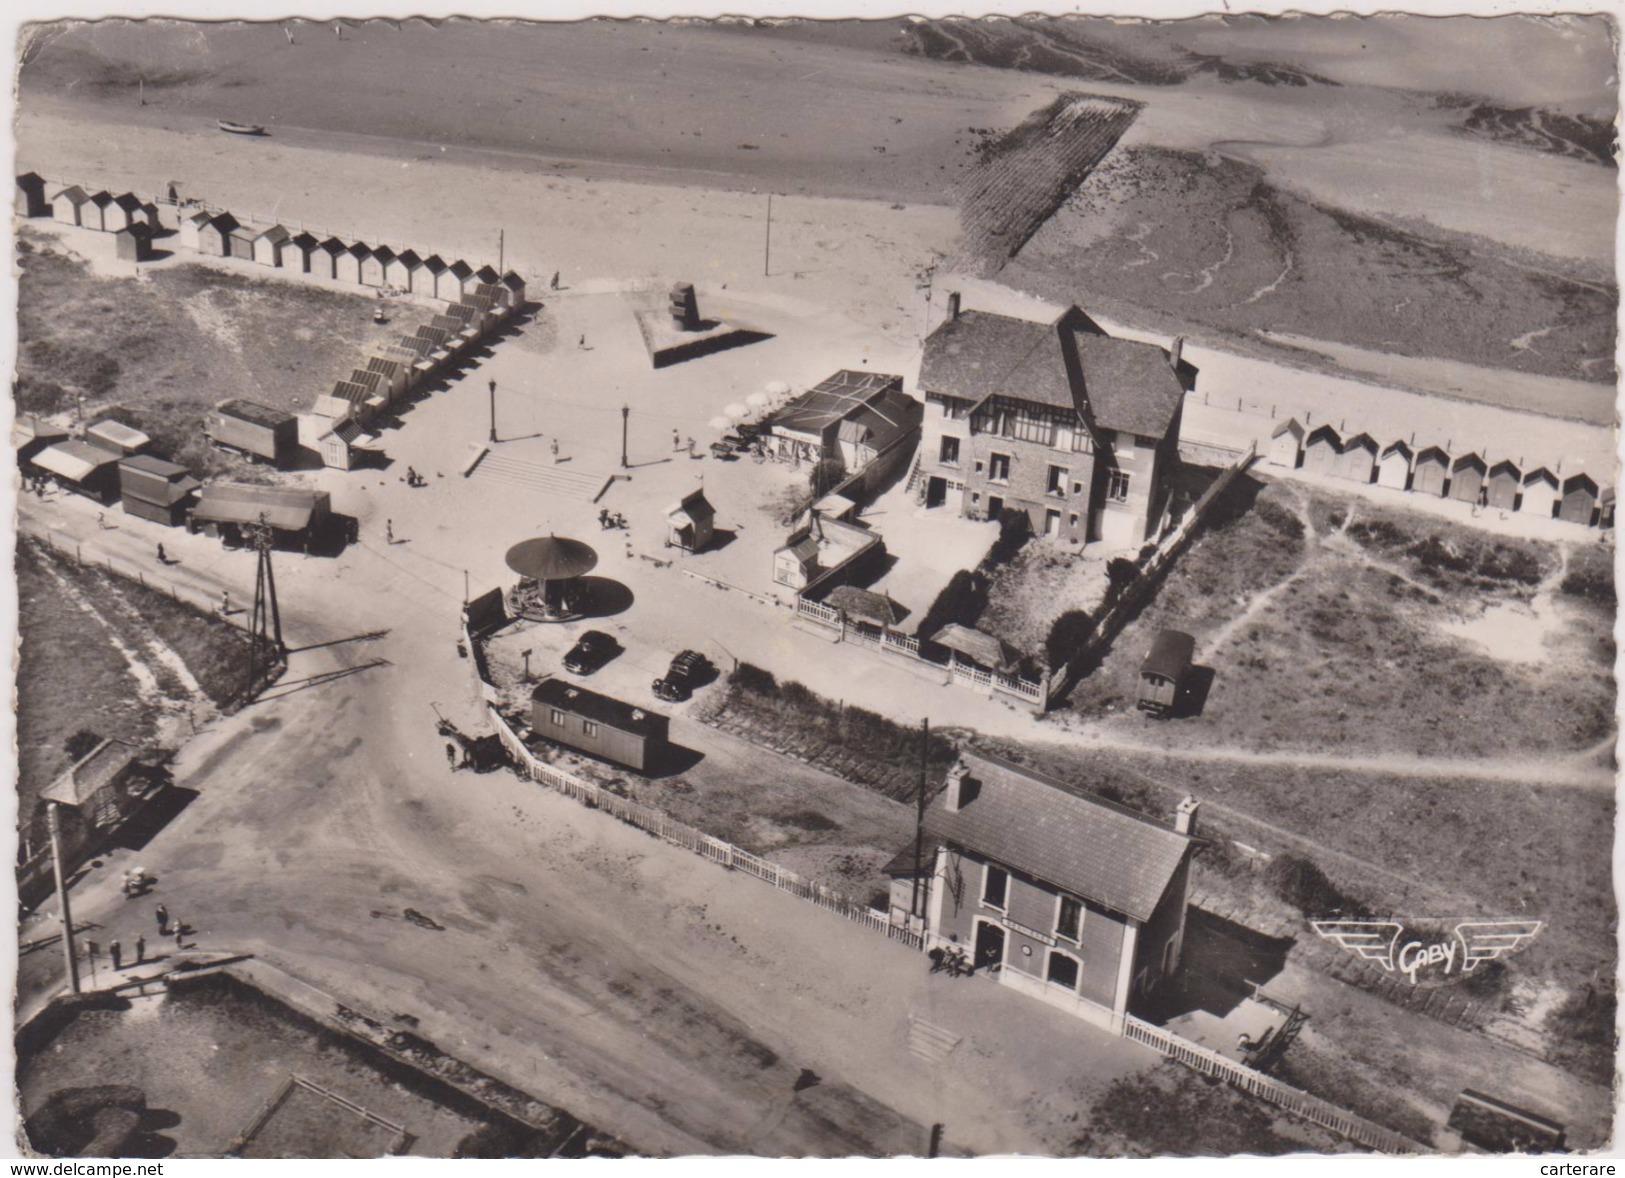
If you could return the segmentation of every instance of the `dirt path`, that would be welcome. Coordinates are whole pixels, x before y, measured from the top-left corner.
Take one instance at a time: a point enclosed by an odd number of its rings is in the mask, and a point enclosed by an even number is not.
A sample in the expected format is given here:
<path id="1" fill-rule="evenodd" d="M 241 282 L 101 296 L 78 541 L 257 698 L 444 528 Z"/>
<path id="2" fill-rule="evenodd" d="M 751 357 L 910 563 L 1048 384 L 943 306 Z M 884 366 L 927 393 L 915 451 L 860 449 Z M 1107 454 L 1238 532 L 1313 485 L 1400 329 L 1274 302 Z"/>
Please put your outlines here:
<path id="1" fill-rule="evenodd" d="M 1315 563 L 1319 538 L 1309 510 L 1308 497 L 1295 486 L 1292 490 L 1293 506 L 1304 528 L 1304 553 L 1297 569 L 1287 577 L 1254 596 L 1239 615 L 1222 626 L 1205 641 L 1201 658 L 1210 663 L 1222 648 L 1245 626 L 1258 615 L 1281 593 L 1310 572 Z"/>

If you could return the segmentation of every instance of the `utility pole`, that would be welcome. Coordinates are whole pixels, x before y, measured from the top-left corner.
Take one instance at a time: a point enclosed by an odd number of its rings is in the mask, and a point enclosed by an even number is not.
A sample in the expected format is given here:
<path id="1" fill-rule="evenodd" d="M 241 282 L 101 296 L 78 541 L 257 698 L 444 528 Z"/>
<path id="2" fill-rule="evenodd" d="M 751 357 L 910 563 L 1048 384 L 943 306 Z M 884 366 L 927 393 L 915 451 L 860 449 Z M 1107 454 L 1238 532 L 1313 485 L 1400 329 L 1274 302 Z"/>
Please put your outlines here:
<path id="1" fill-rule="evenodd" d="M 244 529 L 257 555 L 255 595 L 251 614 L 250 693 L 268 679 L 273 669 L 285 660 L 286 650 L 282 632 L 271 557 L 274 534 L 265 514 L 261 513 L 258 523 Z"/>
<path id="2" fill-rule="evenodd" d="M 498 440 L 496 426 L 495 400 L 496 386 L 495 380 L 489 380 L 488 385 L 490 402 L 490 421 L 489 440 L 494 445 Z"/>
<path id="3" fill-rule="evenodd" d="M 770 277 L 771 220 L 773 195 L 770 191 L 767 195 L 767 209 L 766 228 L 764 244 L 764 277 Z"/>
<path id="4" fill-rule="evenodd" d="M 500 275 L 504 268 L 505 248 L 505 230 L 499 228 L 499 264 L 498 269 Z"/>
<path id="5" fill-rule="evenodd" d="M 927 717 L 922 723 L 917 793 L 916 836 L 915 840 L 913 885 L 911 901 L 911 916 L 922 917 L 921 906 L 921 879 L 923 852 L 923 823 L 925 810 L 927 763 L 929 744 L 929 721 Z"/>
<path id="6" fill-rule="evenodd" d="M 77 994 L 81 992 L 68 891 L 66 885 L 61 850 L 59 804 L 51 801 L 48 806 L 47 813 L 54 877 L 59 900 L 63 943 L 69 987 L 72 993 Z"/>
<path id="7" fill-rule="evenodd" d="M 628 448 L 627 444 L 629 415 L 629 404 L 623 403 L 621 413 L 623 421 L 622 442 L 622 451 L 620 463 L 622 469 L 629 469 Z"/>

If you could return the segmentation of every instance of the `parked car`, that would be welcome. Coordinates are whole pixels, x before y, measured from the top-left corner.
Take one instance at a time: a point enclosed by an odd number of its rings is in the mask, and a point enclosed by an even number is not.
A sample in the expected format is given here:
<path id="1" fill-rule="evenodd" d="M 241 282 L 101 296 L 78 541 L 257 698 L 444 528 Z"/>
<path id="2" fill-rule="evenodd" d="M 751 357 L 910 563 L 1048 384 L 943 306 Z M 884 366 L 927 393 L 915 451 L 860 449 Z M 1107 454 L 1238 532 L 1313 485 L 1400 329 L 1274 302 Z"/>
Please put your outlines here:
<path id="1" fill-rule="evenodd" d="M 658 698 L 668 701 L 682 701 L 690 697 L 695 689 L 704 682 L 713 669 L 709 661 L 701 653 L 691 650 L 686 650 L 674 657 L 665 676 L 652 684 L 652 691 Z"/>
<path id="2" fill-rule="evenodd" d="M 601 631 L 589 630 L 582 635 L 564 658 L 563 665 L 568 671 L 580 675 L 589 675 L 602 667 L 619 653 L 621 648 L 613 637 Z"/>

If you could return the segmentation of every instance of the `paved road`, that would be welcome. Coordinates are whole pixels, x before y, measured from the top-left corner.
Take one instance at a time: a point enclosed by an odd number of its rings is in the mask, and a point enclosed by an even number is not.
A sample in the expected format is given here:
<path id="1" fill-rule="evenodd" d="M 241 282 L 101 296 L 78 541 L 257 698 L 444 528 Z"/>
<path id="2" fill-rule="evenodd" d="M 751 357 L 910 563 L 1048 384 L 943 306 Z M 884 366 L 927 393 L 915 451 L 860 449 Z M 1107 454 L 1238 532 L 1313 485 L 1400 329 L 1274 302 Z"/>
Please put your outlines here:
<path id="1" fill-rule="evenodd" d="M 931 1123 L 943 1122 L 954 1144 L 983 1153 L 1064 1149 L 1078 1100 L 1115 1075 L 1155 1063 L 1152 1054 L 1022 997 L 927 976 L 919 954 L 506 774 L 450 773 L 434 726 L 434 707 L 467 727 L 480 715 L 473 681 L 452 640 L 462 578 L 429 548 L 427 519 L 408 545 L 363 544 L 338 561 L 279 558 L 285 620 L 295 652 L 284 680 L 264 700 L 213 726 L 178 755 L 175 780 L 199 796 L 142 851 L 113 853 L 76 888 L 76 915 L 130 944 L 159 900 L 197 929 L 200 949 L 254 952 L 346 1001 L 385 1016 L 411 1013 L 441 1046 L 653 1153 L 878 1154 L 921 1152 Z M 251 559 L 198 536 L 165 538 L 189 587 L 205 600 L 248 592 Z M 103 533 L 85 504 L 69 501 L 26 505 L 24 527 L 46 524 L 132 562 L 144 559 L 152 540 L 134 520 Z M 929 1066 L 907 1053 L 909 1016 L 917 1014 L 965 1039 L 949 1063 Z M 24 1004 L 59 979 L 60 955 L 46 948 L 24 958 Z M 117 893 L 117 875 L 138 860 L 162 881 L 148 902 L 127 901 Z M 404 521 L 412 492 L 385 479 L 373 507 Z M 404 919 L 408 907 L 444 926 L 437 932 Z M 30 922 L 25 939 L 49 928 L 44 917 Z M 821 1081 L 796 1092 L 803 1068 Z"/>

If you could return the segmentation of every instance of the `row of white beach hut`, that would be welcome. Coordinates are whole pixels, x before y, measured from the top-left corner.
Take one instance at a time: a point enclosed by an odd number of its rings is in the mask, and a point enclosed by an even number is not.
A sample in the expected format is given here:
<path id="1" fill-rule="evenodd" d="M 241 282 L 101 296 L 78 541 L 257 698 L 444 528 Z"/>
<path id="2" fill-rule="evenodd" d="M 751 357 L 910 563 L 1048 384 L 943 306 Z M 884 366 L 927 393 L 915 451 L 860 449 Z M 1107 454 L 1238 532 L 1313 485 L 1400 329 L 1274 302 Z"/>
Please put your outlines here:
<path id="1" fill-rule="evenodd" d="M 230 212 L 211 213 L 199 210 L 182 216 L 179 223 L 179 248 L 208 256 L 233 257 L 299 273 L 376 288 L 389 288 L 453 302 L 473 294 L 479 286 L 523 286 L 515 272 L 500 273 L 490 265 L 475 266 L 461 260 L 448 261 L 437 254 L 422 255 L 409 248 L 398 251 L 387 245 L 317 235 L 281 225 L 262 227 L 241 224 Z"/>
<path id="2" fill-rule="evenodd" d="M 1562 476 L 1559 470 L 1505 458 L 1490 462 L 1489 457 L 1476 451 L 1454 454 L 1438 444 L 1419 447 L 1402 439 L 1382 446 L 1367 432 L 1356 432 L 1345 438 L 1329 423 L 1308 430 L 1294 418 L 1281 423 L 1273 432 L 1268 452 L 1268 463 L 1353 482 L 1461 501 L 1506 512 L 1516 512 L 1544 519 L 1554 518 L 1586 526 L 1612 526 L 1614 490 L 1581 471 Z"/>

